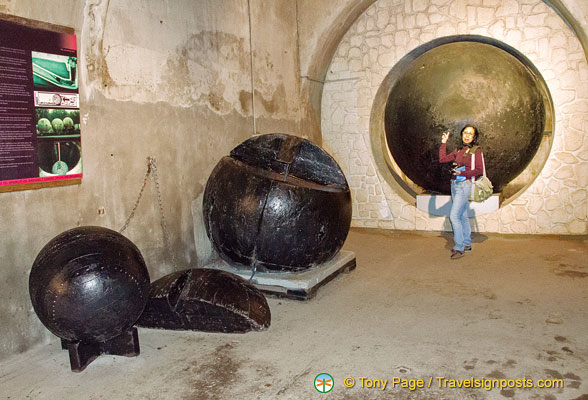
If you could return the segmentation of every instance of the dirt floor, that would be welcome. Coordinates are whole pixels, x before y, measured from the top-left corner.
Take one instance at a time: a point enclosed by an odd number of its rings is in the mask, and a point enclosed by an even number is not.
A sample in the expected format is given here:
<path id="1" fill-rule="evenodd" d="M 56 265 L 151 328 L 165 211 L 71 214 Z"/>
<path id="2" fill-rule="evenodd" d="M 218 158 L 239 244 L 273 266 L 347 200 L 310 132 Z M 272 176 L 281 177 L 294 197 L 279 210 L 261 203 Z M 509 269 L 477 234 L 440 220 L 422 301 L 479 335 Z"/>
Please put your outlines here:
<path id="1" fill-rule="evenodd" d="M 320 289 L 314 299 L 306 302 L 268 298 L 272 314 L 272 325 L 267 331 L 233 335 L 139 329 L 141 355 L 135 358 L 101 356 L 80 373 L 70 372 L 67 353 L 61 350 L 58 340 L 0 363 L 0 399 L 181 399 L 185 400 L 244 399 L 588 399 L 588 242 L 586 238 L 479 235 L 474 237 L 473 252 L 458 260 L 450 260 L 451 235 L 435 233 L 382 232 L 352 229 L 344 248 L 356 252 L 357 268 L 350 273 L 341 275 Z M 319 393 L 314 386 L 315 376 L 326 372 L 334 378 L 334 388 L 328 393 Z M 558 388 L 539 388 L 538 385 L 562 386 Z M 352 380 L 356 383 L 351 389 L 344 386 Z M 505 387 L 483 388 L 491 384 Z"/>

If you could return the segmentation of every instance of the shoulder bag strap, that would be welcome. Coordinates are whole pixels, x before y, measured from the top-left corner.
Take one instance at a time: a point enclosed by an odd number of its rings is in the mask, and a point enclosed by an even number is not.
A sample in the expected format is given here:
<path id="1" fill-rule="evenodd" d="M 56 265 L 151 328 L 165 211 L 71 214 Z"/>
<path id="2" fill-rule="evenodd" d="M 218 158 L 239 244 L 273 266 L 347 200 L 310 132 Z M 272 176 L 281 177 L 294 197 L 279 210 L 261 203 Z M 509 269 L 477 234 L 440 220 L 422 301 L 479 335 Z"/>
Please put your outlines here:
<path id="1" fill-rule="evenodd" d="M 483 168 L 483 176 L 486 177 L 485 161 L 484 158 L 483 153 L 481 153 Z M 472 154 L 471 161 L 471 169 L 473 170 L 475 167 L 475 154 Z M 475 181 L 475 177 L 472 177 L 472 181 Z"/>
<path id="2" fill-rule="evenodd" d="M 471 179 L 470 198 L 468 199 L 473 200 L 474 198 L 474 194 L 475 186 L 474 181 L 475 183 L 475 176 L 472 176 Z M 475 165 L 475 155 L 476 154 L 472 153 L 471 158 L 471 164 L 470 169 L 473 170 Z"/>
<path id="3" fill-rule="evenodd" d="M 472 153 L 471 158 L 471 164 L 470 169 L 473 170 L 475 169 L 475 155 L 476 154 Z M 473 181 L 471 182 L 475 182 L 475 176 L 472 176 L 471 180 Z"/>
<path id="4" fill-rule="evenodd" d="M 472 180 L 471 189 L 470 199 L 473 199 L 474 197 L 474 187 L 475 177 L 473 176 L 471 180 Z M 486 177 L 486 173 L 484 157 L 482 151 L 481 153 L 483 168 L 483 176 Z M 475 154 L 472 154 L 471 161 L 471 169 L 473 170 L 475 167 Z"/>

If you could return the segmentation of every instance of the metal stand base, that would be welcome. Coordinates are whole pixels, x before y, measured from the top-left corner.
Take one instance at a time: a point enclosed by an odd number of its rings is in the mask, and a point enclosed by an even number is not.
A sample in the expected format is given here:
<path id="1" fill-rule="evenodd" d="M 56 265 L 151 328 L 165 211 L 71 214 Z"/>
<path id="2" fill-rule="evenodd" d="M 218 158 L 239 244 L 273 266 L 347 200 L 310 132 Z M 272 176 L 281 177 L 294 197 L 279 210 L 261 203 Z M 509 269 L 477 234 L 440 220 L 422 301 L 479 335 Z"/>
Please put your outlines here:
<path id="1" fill-rule="evenodd" d="M 120 335 L 105 342 L 73 342 L 61 339 L 62 350 L 68 350 L 69 354 L 71 369 L 74 372 L 81 372 L 93 361 L 102 354 L 115 355 L 130 357 L 138 356 L 140 352 L 137 328 L 133 327 Z"/>
<path id="2" fill-rule="evenodd" d="M 301 272 L 286 272 L 264 273 L 259 272 L 255 273 L 251 282 L 256 288 L 267 294 L 285 298 L 304 301 L 309 300 L 315 296 L 318 289 L 333 279 L 341 273 L 353 271 L 356 267 L 356 258 L 354 252 L 342 250 L 330 261 L 309 270 Z M 222 260 L 205 268 L 220 269 L 238 275 L 247 280 L 251 279 L 252 271 L 244 268 L 231 265 Z"/>

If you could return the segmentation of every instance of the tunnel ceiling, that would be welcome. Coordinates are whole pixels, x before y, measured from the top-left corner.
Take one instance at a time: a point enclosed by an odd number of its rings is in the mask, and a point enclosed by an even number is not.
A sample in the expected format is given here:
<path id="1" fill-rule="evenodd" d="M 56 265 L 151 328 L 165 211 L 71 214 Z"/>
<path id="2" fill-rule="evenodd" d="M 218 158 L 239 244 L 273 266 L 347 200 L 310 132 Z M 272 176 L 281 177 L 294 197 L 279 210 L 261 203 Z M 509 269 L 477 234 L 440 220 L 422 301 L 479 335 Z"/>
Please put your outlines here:
<path id="1" fill-rule="evenodd" d="M 518 175 L 529 164 L 540 145 L 545 125 L 545 109 L 544 96 L 541 89 L 541 77 L 537 76 L 512 54 L 492 44 L 469 41 L 458 41 L 434 47 L 412 61 L 401 71 L 388 97 L 385 113 L 386 141 L 393 159 L 408 178 L 428 192 L 449 193 L 450 166 L 438 163 L 438 150 L 443 130 L 450 130 L 452 134 L 448 142 L 448 152 L 461 146 L 460 130 L 467 124 L 472 124 L 480 130 L 480 144 L 484 152 L 488 174 L 497 191 Z"/>

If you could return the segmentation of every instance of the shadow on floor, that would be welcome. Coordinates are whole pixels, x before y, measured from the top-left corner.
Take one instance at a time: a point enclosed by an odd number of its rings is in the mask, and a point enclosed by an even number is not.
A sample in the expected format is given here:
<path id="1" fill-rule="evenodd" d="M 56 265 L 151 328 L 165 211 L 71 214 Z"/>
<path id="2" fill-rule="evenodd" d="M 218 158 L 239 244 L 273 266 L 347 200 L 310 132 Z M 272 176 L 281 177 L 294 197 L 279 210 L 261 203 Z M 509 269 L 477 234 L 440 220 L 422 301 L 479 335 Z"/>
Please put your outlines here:
<path id="1" fill-rule="evenodd" d="M 444 246 L 449 252 L 453 247 L 454 242 L 453 239 L 453 232 L 440 232 L 439 237 L 445 238 L 446 242 Z M 481 233 L 472 233 L 472 244 L 485 242 L 489 237 Z"/>

